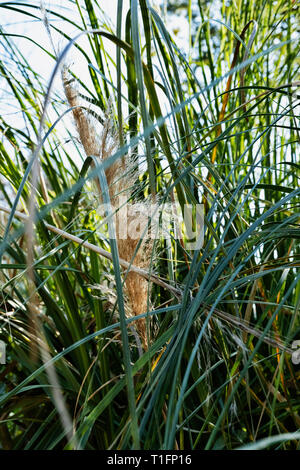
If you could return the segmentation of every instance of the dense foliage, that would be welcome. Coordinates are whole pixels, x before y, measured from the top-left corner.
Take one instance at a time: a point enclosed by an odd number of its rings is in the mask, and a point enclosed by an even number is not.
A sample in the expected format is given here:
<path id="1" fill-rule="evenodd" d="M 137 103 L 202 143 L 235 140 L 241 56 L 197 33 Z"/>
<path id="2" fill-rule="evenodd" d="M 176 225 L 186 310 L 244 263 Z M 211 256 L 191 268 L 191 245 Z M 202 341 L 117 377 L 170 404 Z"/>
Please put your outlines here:
<path id="1" fill-rule="evenodd" d="M 6 364 L 0 364 L 0 449 L 233 449 L 244 446 L 290 449 L 298 448 L 300 436 L 299 366 L 291 345 L 300 338 L 299 309 L 300 287 L 299 268 L 299 61 L 298 2 L 294 0 L 256 0 L 217 2 L 189 1 L 180 5 L 186 22 L 186 51 L 181 48 L 177 29 L 169 26 L 178 13 L 176 5 L 168 11 L 152 5 L 151 0 L 130 0 L 130 8 L 118 0 L 115 18 L 108 19 L 97 0 L 67 1 L 60 6 L 27 0 L 0 2 L 0 11 L 17 25 L 1 24 L 0 66 L 2 97 L 0 107 L 1 263 L 0 338 L 6 345 Z M 154 201 L 160 207 L 167 203 L 204 204 L 204 244 L 198 251 L 190 249 L 183 229 L 182 237 L 175 238 L 175 226 L 170 226 L 169 238 L 160 237 L 149 251 L 147 312 L 128 317 L 127 271 L 119 258 L 120 247 L 112 237 L 112 218 L 105 221 L 97 209 L 102 199 L 109 201 L 108 168 L 119 164 L 129 154 L 138 169 L 128 197 L 143 202 Z M 104 128 L 109 130 L 114 141 L 105 161 L 87 153 L 76 118 L 75 106 L 80 106 L 101 143 Z M 67 67 L 79 101 L 72 109 L 61 85 L 60 66 Z M 141 341 L 137 320 L 145 319 L 147 341 Z M 33 62 L 36 57 L 53 71 L 50 78 Z M 46 47 L 32 32 L 39 26 L 46 36 Z"/>

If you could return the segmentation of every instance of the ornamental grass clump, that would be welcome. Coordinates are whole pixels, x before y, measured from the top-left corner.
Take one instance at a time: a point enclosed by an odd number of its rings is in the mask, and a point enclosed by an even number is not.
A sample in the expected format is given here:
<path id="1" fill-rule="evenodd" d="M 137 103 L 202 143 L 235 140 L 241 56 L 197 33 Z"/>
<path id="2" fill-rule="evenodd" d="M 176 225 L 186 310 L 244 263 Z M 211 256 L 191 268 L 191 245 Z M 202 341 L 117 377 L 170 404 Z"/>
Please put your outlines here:
<path id="1" fill-rule="evenodd" d="M 232 450 L 242 447 L 292 450 L 300 447 L 299 373 L 300 307 L 299 238 L 299 34 L 296 18 L 300 8 L 297 0 L 175 1 L 138 0 L 107 2 L 95 0 L 66 0 L 62 2 L 26 2 L 0 1 L 0 212 L 6 215 L 0 219 L 0 339 L 6 344 L 6 364 L 0 364 L 0 449 L 57 450 L 67 449 Z M 183 216 L 185 205 L 192 207 L 192 229 L 197 228 L 197 204 L 204 205 L 203 242 L 194 244 Z M 31 358 L 32 345 L 43 335 L 50 356 Z M 57 87 L 56 74 L 71 58 L 75 66 L 62 68 L 64 91 Z M 39 326 L 32 329 L 32 315 L 39 315 Z M 71 116 L 76 126 L 76 138 L 67 116 Z M 156 224 L 152 205 L 156 206 L 160 224 Z M 177 216 L 170 223 L 165 208 Z M 72 421 L 67 423 L 64 407 Z"/>

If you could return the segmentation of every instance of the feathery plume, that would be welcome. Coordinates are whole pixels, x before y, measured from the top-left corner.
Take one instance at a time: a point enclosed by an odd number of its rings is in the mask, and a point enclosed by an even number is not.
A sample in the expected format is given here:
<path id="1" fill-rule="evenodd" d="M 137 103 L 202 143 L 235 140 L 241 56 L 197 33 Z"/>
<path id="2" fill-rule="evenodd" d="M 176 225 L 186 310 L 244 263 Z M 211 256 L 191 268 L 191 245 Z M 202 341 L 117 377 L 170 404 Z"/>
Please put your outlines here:
<path id="1" fill-rule="evenodd" d="M 147 237 L 148 217 L 148 210 L 147 203 L 134 204 L 131 200 L 131 193 L 134 180 L 136 164 L 133 157 L 127 155 L 112 164 L 105 170 L 111 203 L 115 213 L 115 224 L 118 250 L 120 258 L 143 269 L 149 269 L 153 245 L 153 241 Z M 96 131 L 95 125 L 88 113 L 81 105 L 79 93 L 75 81 L 70 75 L 65 67 L 62 72 L 62 78 L 66 97 L 73 110 L 73 115 L 81 143 L 87 156 L 98 156 L 102 161 L 112 155 L 119 145 L 118 133 L 114 130 L 112 121 L 108 111 L 100 136 Z M 134 272 L 129 272 L 126 277 L 125 284 L 126 292 L 128 316 L 137 316 L 147 311 L 150 288 L 149 281 Z M 136 323 L 136 329 L 141 339 L 144 349 L 148 349 L 148 342 L 145 319 L 138 319 Z M 124 227 L 132 227 L 136 227 L 142 238 L 137 237 L 136 234 L 127 233 L 124 238 Z M 101 198 L 101 191 L 99 187 Z"/>

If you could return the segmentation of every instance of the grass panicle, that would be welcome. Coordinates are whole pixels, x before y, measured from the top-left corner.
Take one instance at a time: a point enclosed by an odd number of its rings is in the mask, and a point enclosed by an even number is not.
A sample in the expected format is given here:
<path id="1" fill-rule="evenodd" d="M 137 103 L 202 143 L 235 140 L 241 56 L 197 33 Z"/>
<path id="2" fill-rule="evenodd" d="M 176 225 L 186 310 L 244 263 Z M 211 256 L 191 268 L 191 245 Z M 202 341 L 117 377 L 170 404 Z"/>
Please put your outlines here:
<path id="1" fill-rule="evenodd" d="M 6 347 L 6 364 L 0 363 L 0 449 L 17 450 L 104 449 L 197 450 L 266 449 L 295 450 L 299 448 L 299 350 L 300 325 L 299 224 L 299 32 L 297 26 L 299 4 L 296 0 L 217 2 L 191 0 L 185 3 L 136 0 L 116 2 L 115 12 L 108 18 L 106 3 L 93 0 L 66 1 L 63 5 L 28 0 L 0 2 L 0 135 L 0 347 Z M 194 248 L 183 217 L 186 203 L 193 210 L 192 229 L 197 229 L 196 206 L 203 203 L 203 244 Z M 72 52 L 72 65 L 68 64 L 68 54 Z M 167 218 L 178 210 L 177 218 Z"/>

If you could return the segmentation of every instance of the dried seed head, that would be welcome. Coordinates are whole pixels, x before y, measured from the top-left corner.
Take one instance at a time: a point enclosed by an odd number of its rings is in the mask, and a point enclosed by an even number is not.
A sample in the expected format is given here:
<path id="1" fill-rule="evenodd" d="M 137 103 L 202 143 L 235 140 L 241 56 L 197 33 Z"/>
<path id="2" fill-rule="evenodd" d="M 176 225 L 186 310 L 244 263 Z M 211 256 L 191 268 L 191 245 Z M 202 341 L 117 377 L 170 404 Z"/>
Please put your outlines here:
<path id="1" fill-rule="evenodd" d="M 81 102 L 77 86 L 75 79 L 71 76 L 66 67 L 64 67 L 62 71 L 62 77 L 65 94 L 70 106 L 73 108 L 73 115 L 81 143 L 87 156 L 100 156 L 100 144 L 96 132 L 94 124 L 91 118 Z"/>
<path id="2" fill-rule="evenodd" d="M 126 240 L 119 236 L 120 229 L 125 223 L 127 227 L 134 223 L 146 228 L 148 223 L 148 205 L 146 201 L 142 210 L 134 211 L 134 201 L 130 203 L 130 198 L 136 173 L 137 163 L 134 158 L 127 156 L 117 160 L 105 171 L 111 202 L 116 214 L 116 232 L 119 257 L 143 269 L 149 269 L 153 246 L 153 240 L 146 238 L 139 239 L 128 234 Z M 78 90 L 75 82 L 65 67 L 62 72 L 62 76 L 65 93 L 70 106 L 74 108 L 73 114 L 80 140 L 88 157 L 94 155 L 104 160 L 110 157 L 119 147 L 119 140 L 118 133 L 114 130 L 110 108 L 105 117 L 100 137 L 97 136 L 95 125 L 86 109 L 81 105 Z M 135 273 L 129 272 L 125 281 L 127 304 L 126 309 L 129 316 L 135 316 L 147 312 L 148 300 L 149 283 L 146 279 Z M 136 323 L 136 329 L 140 336 L 145 350 L 148 346 L 145 319 L 138 319 Z M 101 191 L 99 187 L 100 195 L 101 200 Z M 125 207 L 123 204 L 125 197 Z"/>

